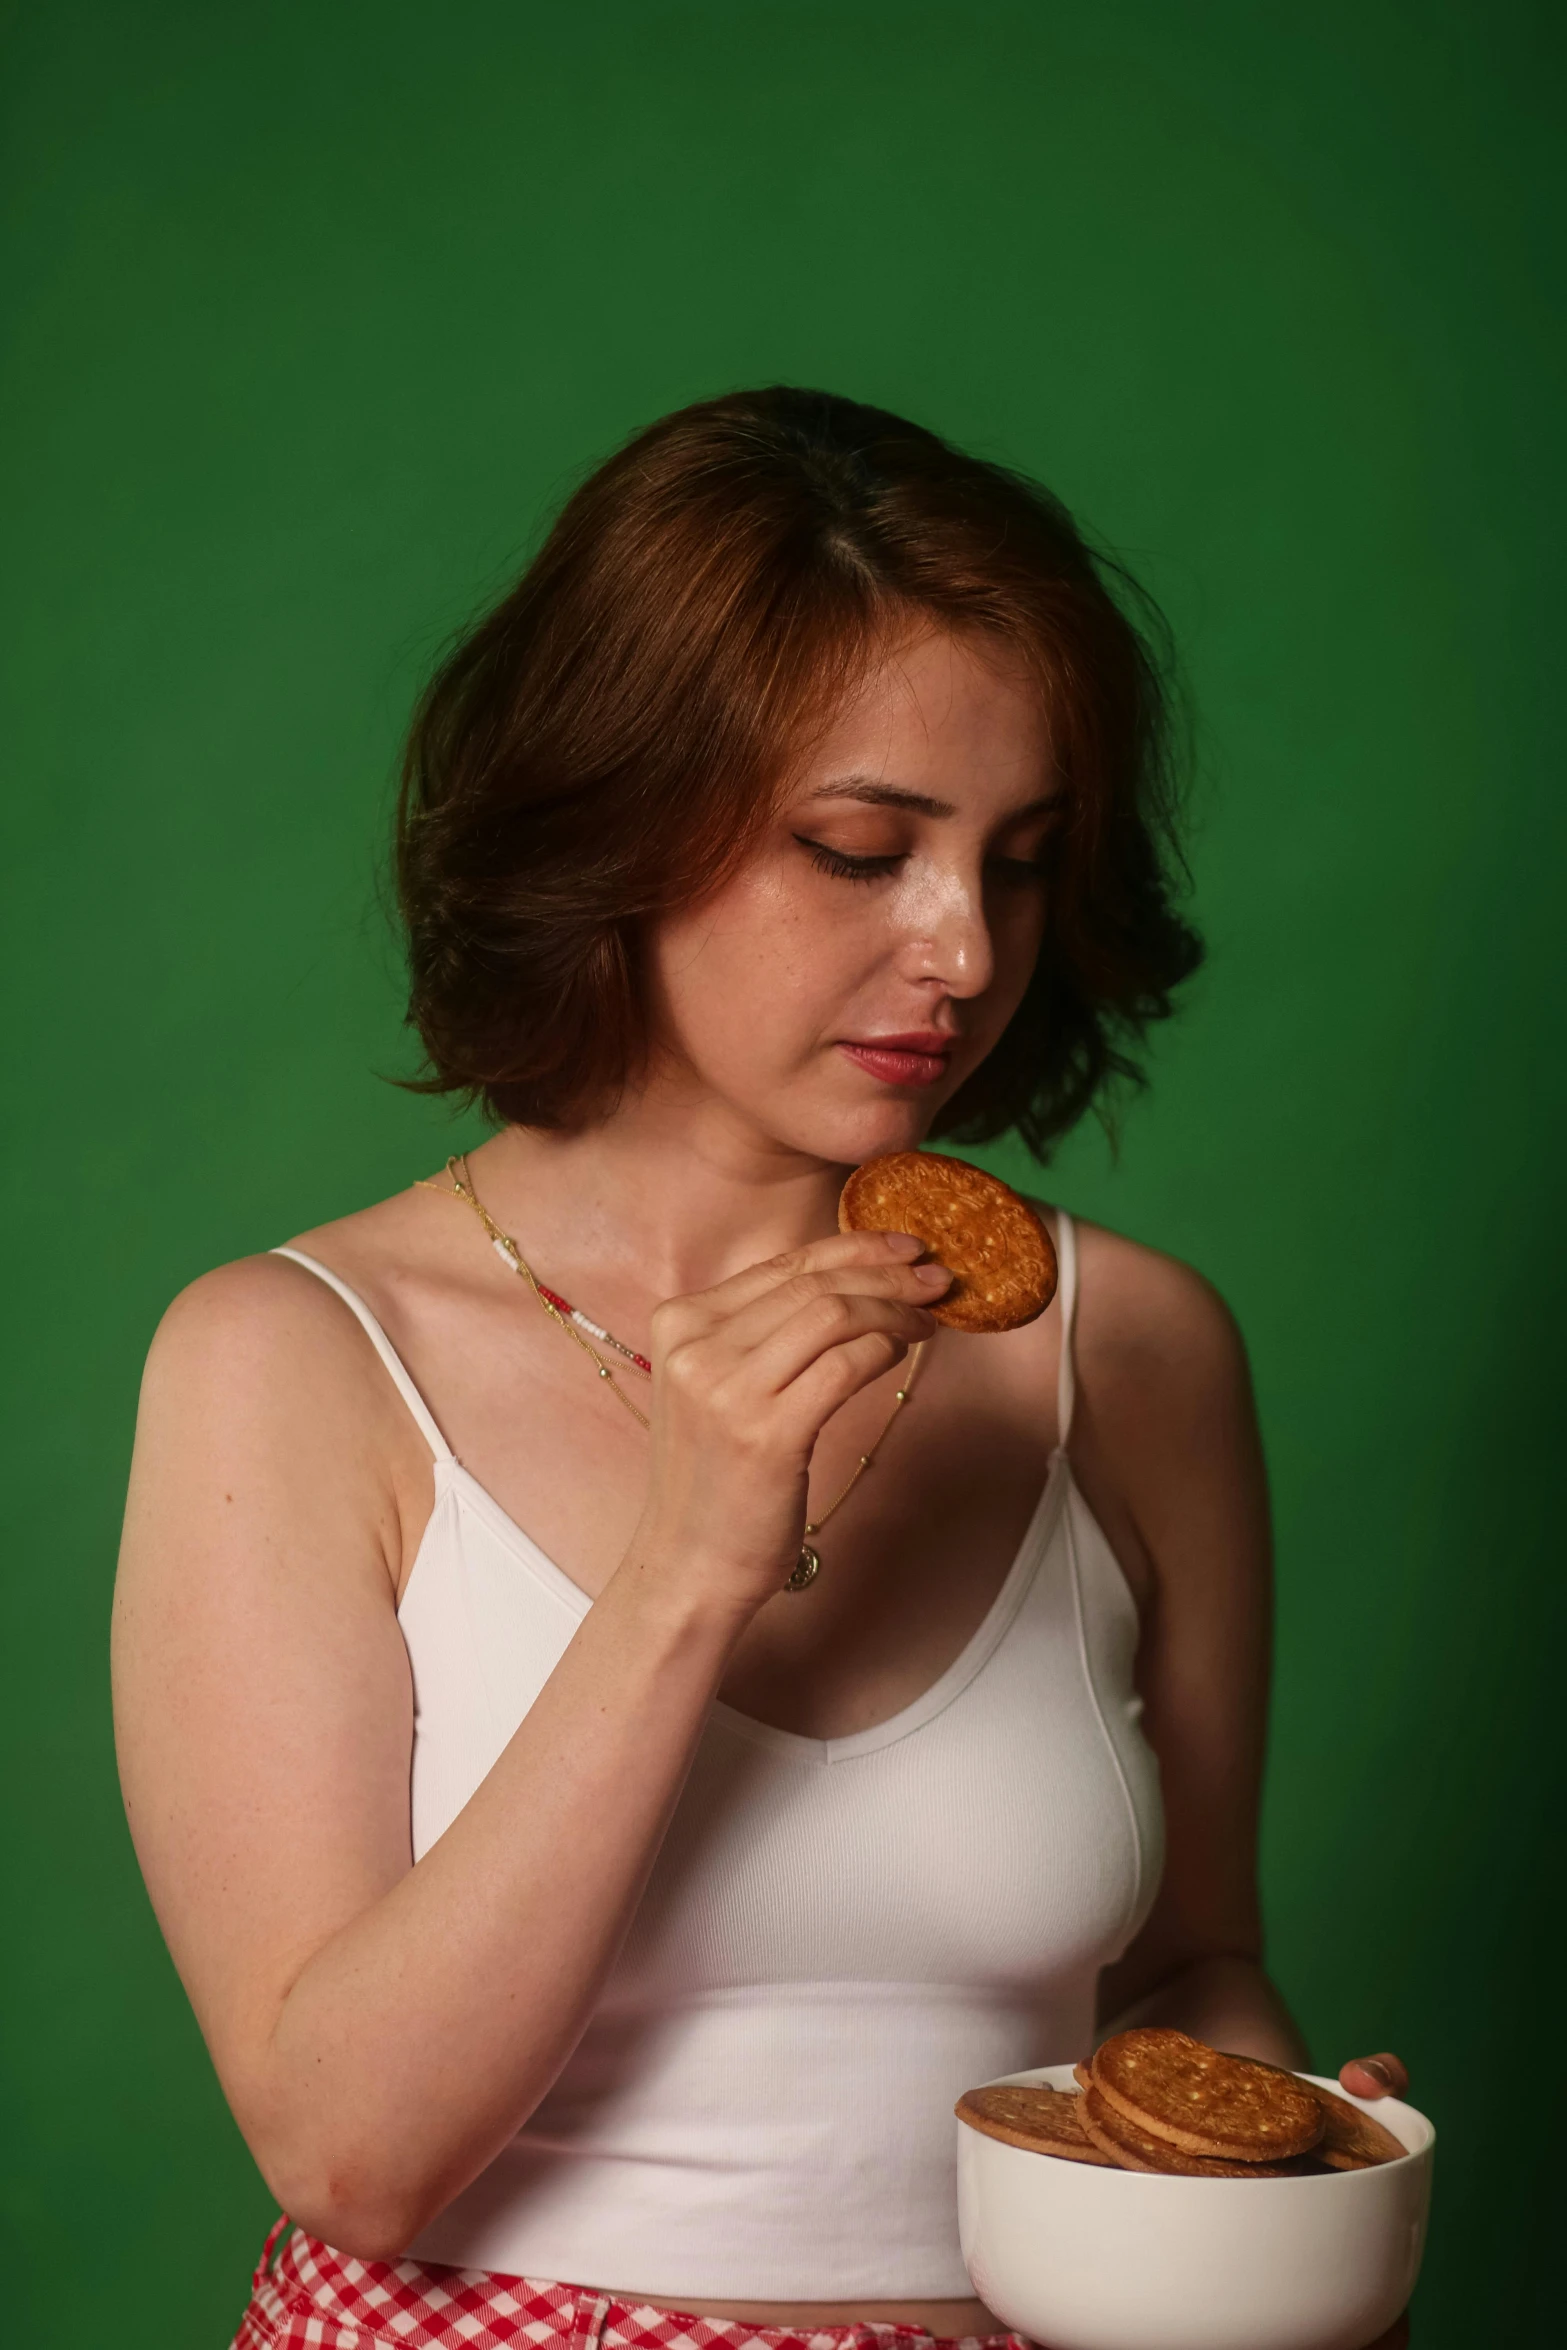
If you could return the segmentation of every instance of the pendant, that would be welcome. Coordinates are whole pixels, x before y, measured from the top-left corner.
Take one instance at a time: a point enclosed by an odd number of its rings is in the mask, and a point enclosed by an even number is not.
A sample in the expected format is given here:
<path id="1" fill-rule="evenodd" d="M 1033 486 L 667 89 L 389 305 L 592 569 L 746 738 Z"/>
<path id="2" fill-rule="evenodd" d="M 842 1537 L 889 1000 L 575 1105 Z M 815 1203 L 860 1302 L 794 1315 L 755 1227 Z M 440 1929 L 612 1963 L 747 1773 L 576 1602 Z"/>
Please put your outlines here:
<path id="1" fill-rule="evenodd" d="M 796 1565 L 782 1588 L 785 1592 L 796 1593 L 803 1592 L 814 1582 L 820 1571 L 821 1562 L 818 1553 L 808 1545 L 802 1545 Z"/>

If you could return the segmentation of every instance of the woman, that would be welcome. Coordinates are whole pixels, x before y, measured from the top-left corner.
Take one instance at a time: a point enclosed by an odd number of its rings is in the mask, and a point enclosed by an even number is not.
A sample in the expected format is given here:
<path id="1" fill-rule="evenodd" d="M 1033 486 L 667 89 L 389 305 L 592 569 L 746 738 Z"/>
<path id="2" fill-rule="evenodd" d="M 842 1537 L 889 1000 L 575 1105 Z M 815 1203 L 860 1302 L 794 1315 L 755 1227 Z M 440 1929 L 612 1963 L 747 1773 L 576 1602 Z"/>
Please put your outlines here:
<path id="1" fill-rule="evenodd" d="M 117 1608 L 116 1673 L 125 1799 L 152 1897 L 241 2129 L 295 2228 L 240 2330 L 246 2350 L 319 2340 L 422 2342 L 676 2335 L 650 2308 L 712 2321 L 704 2341 L 892 2323 L 951 2339 L 995 2332 L 957 2254 L 950 2107 L 963 2087 L 1025 2064 L 1080 2056 L 1110 2019 L 1163 2020 L 1285 2065 L 1304 2050 L 1262 1967 L 1253 1860 L 1268 1654 L 1268 1537 L 1260 1455 L 1241 1346 L 1222 1304 L 1183 1266 L 1055 1212 L 1062 1292 L 1035 1324 L 998 1338 L 936 1331 L 945 1276 L 908 1237 L 836 1233 L 844 1170 L 877 1153 L 1018 1127 L 1040 1152 L 1085 1111 L 1199 956 L 1166 887 L 1162 705 L 1150 657 L 1064 513 L 1041 493 L 891 416 L 825 396 L 776 390 L 695 406 L 645 431 L 576 493 L 525 578 L 436 678 L 412 734 L 398 848 L 416 1023 L 435 1088 L 479 1097 L 500 1131 L 445 1175 L 194 1284 L 160 1329 L 147 1371 Z M 1364 2095 L 1402 2082 L 1386 2057 L 1344 2075 Z M 806 1528 L 822 1570 L 798 1589 Z"/>

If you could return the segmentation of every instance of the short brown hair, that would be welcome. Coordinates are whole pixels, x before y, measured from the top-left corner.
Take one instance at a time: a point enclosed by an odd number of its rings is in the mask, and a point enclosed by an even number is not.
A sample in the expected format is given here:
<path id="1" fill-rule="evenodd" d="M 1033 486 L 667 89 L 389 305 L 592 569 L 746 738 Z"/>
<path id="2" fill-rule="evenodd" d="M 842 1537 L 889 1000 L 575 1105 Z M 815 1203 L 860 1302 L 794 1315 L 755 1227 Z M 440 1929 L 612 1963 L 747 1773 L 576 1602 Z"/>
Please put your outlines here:
<path id="1" fill-rule="evenodd" d="M 943 1110 L 937 1132 L 977 1142 L 1015 1127 L 1040 1158 L 1115 1076 L 1140 1077 L 1133 1048 L 1201 958 L 1199 939 L 1175 909 L 1171 718 L 1157 614 L 1045 490 L 892 414 L 824 393 L 777 387 L 691 405 L 641 431 L 576 490 L 516 587 L 458 643 L 422 698 L 406 749 L 396 866 L 411 966 L 410 1016 L 428 1055 L 421 1088 L 479 1098 L 498 1121 L 563 1128 L 603 1114 L 648 1047 L 639 945 L 648 921 L 698 898 L 735 868 L 808 740 L 878 644 L 921 621 L 1002 641 L 1031 664 L 1045 699 L 1065 813 L 1048 848 L 1046 940 L 1025 998 L 993 1052 Z"/>

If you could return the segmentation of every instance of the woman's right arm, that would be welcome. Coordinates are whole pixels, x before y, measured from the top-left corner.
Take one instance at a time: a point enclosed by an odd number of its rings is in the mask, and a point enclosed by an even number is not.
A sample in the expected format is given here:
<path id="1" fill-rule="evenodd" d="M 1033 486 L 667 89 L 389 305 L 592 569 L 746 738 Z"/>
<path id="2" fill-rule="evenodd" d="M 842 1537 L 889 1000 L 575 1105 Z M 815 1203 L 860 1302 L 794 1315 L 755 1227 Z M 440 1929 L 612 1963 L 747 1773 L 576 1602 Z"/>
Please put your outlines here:
<path id="1" fill-rule="evenodd" d="M 518 1730 L 464 1810 L 415 1866 L 409 1844 L 410 1677 L 395 1611 L 398 1509 L 365 1340 L 339 1303 L 308 1277 L 266 1259 L 224 1269 L 180 1299 L 154 1343 L 144 1389 L 114 1616 L 115 1713 L 128 1818 L 155 1908 L 241 2130 L 284 2209 L 312 2232 L 361 2257 L 393 2256 L 495 2156 L 548 2089 L 582 2031 L 638 1901 L 733 1645 L 797 1556 L 811 1448 L 825 1419 L 931 1329 L 912 1242 L 859 1234 L 827 1240 L 658 1311 L 649 1501 L 629 1550 Z"/>

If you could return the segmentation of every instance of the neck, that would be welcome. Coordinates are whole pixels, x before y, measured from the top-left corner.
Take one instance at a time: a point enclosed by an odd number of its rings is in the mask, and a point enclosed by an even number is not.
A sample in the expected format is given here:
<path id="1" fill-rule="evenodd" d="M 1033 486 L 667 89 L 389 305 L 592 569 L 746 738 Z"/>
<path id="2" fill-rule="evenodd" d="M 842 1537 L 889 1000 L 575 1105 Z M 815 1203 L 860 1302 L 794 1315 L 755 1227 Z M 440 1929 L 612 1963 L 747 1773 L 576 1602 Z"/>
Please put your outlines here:
<path id="1" fill-rule="evenodd" d="M 567 1134 L 511 1127 L 470 1156 L 475 1182 L 486 1205 L 547 1281 L 571 1265 L 594 1267 L 596 1281 L 624 1285 L 652 1301 L 708 1288 L 743 1268 L 833 1231 L 845 1167 L 803 1153 L 761 1132 L 721 1102 L 680 1100 L 659 1089 L 628 1098 L 609 1118 L 590 1128 Z"/>

